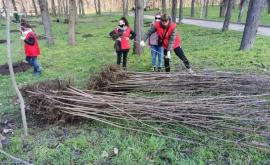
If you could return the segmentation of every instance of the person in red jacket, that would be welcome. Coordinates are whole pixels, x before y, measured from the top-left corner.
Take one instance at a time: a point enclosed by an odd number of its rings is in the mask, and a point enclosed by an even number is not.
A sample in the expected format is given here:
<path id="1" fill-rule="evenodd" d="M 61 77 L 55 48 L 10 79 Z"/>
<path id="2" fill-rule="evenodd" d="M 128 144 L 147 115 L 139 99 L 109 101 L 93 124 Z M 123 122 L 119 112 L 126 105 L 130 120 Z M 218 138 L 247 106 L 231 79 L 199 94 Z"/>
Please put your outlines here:
<path id="1" fill-rule="evenodd" d="M 132 30 L 129 25 L 128 20 L 124 17 L 122 17 L 119 21 L 118 27 L 116 28 L 108 34 L 115 40 L 114 48 L 116 49 L 117 57 L 117 65 L 119 65 L 120 67 L 122 57 L 123 57 L 123 61 L 122 63 L 123 69 L 126 69 L 127 63 L 127 58 L 130 47 L 129 39 L 134 39 L 136 35 Z"/>
<path id="2" fill-rule="evenodd" d="M 189 62 L 185 55 L 183 50 L 181 47 L 181 40 L 176 28 L 176 23 L 172 22 L 168 15 L 164 13 L 161 17 L 161 21 L 154 24 L 148 31 L 144 36 L 142 41 L 140 43 L 141 46 L 145 46 L 145 42 L 149 37 L 151 34 L 157 32 L 159 37 L 158 42 L 163 45 L 164 51 L 164 60 L 165 70 L 166 72 L 170 72 L 170 65 L 171 51 L 173 50 L 178 57 L 182 60 L 189 73 L 193 73 L 193 71 Z"/>
<path id="3" fill-rule="evenodd" d="M 21 38 L 24 42 L 24 48 L 25 52 L 26 60 L 34 69 L 34 75 L 37 77 L 39 77 L 41 73 L 41 68 L 39 64 L 37 59 L 40 54 L 40 50 L 39 45 L 38 43 L 36 34 L 32 31 L 31 26 L 28 24 L 24 23 L 22 24 L 21 25 L 21 34 L 22 34 Z"/>

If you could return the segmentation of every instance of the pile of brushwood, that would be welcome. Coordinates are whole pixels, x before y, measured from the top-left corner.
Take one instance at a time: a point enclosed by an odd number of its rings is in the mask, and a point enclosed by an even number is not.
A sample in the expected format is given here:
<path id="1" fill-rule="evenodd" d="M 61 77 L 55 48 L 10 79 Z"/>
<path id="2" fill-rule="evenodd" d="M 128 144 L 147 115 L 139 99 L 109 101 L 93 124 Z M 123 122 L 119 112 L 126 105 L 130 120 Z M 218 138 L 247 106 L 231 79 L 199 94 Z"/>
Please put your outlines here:
<path id="1" fill-rule="evenodd" d="M 269 128 L 270 122 L 270 96 L 269 92 L 270 76 L 251 76 L 246 74 L 234 73 L 216 72 L 200 73 L 196 75 L 191 75 L 183 73 L 174 73 L 170 74 L 162 73 L 142 73 L 124 72 L 111 66 L 104 69 L 90 80 L 88 88 L 92 90 L 81 90 L 76 88 L 64 81 L 57 80 L 40 83 L 22 88 L 28 107 L 27 113 L 37 116 L 38 120 L 45 120 L 49 123 L 53 123 L 61 119 L 77 117 L 89 119 L 107 124 L 115 127 L 157 136 L 167 138 L 185 141 L 199 145 L 203 144 L 208 140 L 215 140 L 215 142 L 225 142 L 244 147 L 252 147 L 270 152 L 269 138 L 270 134 Z M 153 98 L 143 92 L 154 92 Z M 138 94 L 126 93 L 136 90 Z M 184 94 L 188 95 L 186 98 Z"/>

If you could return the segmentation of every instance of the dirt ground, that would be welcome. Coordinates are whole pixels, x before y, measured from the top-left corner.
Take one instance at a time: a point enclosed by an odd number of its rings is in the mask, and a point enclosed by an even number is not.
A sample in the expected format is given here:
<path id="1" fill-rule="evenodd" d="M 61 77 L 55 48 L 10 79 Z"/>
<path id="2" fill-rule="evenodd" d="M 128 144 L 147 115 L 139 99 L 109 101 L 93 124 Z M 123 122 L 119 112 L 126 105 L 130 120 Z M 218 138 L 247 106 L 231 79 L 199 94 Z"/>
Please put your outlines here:
<path id="1" fill-rule="evenodd" d="M 14 63 L 13 65 L 14 73 L 23 72 L 24 72 L 31 68 L 31 66 L 27 63 L 21 61 L 17 63 Z M 0 65 L 0 75 L 8 75 L 10 74 L 8 64 L 3 64 L 5 65 Z"/>

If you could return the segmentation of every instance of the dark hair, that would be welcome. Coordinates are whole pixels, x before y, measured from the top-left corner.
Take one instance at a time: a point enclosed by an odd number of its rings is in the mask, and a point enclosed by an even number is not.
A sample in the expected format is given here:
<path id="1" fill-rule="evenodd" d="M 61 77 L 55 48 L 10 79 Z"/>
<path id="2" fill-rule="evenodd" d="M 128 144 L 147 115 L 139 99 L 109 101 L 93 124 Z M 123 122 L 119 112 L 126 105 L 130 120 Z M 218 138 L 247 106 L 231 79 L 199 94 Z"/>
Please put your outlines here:
<path id="1" fill-rule="evenodd" d="M 119 20 L 123 20 L 125 22 L 125 26 L 129 26 L 128 20 L 124 17 L 123 17 Z"/>
<path id="2" fill-rule="evenodd" d="M 32 27 L 28 22 L 28 21 L 24 19 L 22 20 L 21 21 L 21 30 L 25 31 L 25 29 L 33 28 Z"/>
<path id="3" fill-rule="evenodd" d="M 161 17 L 161 21 L 168 21 L 169 20 L 169 16 L 167 14 L 163 14 Z"/>

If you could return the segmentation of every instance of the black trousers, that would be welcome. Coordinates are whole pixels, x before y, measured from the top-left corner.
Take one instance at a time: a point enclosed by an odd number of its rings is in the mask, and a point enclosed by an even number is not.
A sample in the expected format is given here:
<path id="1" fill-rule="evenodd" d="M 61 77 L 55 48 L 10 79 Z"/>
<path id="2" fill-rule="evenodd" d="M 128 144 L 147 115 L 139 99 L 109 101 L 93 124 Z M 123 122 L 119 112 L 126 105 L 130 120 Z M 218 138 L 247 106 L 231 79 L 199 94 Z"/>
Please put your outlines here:
<path id="1" fill-rule="evenodd" d="M 127 59 L 128 51 L 117 51 L 117 65 L 120 65 L 121 64 L 121 60 L 123 56 L 123 60 L 122 65 L 125 69 L 127 64 Z"/>
<path id="2" fill-rule="evenodd" d="M 184 53 L 183 49 L 179 47 L 178 47 L 174 49 L 175 54 L 182 60 L 186 68 L 188 69 L 190 68 L 190 64 Z M 166 58 L 165 57 L 167 55 L 167 51 L 168 50 L 164 49 L 164 63 L 165 70 L 166 72 L 170 72 L 170 59 Z"/>

